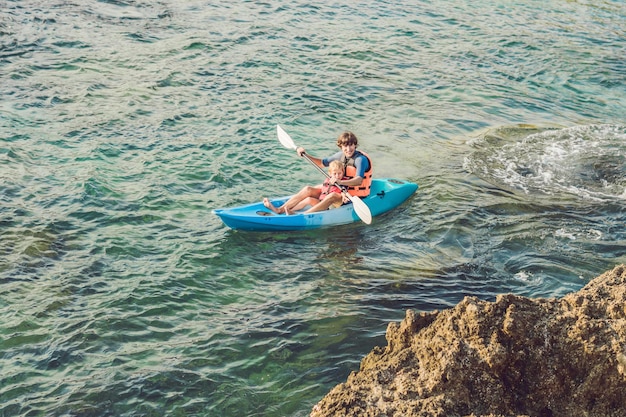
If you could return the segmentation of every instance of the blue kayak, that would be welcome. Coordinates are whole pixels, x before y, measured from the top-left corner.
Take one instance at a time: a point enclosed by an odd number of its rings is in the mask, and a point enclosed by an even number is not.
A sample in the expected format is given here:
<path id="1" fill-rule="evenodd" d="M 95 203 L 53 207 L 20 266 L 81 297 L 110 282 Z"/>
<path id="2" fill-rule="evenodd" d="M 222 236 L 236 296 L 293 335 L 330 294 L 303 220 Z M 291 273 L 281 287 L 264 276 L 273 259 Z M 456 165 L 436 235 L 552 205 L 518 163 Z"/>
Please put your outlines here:
<path id="1" fill-rule="evenodd" d="M 346 204 L 341 207 L 313 213 L 296 213 L 288 215 L 276 214 L 264 206 L 262 202 L 232 208 L 218 209 L 213 210 L 229 228 L 250 231 L 286 231 L 307 230 L 352 223 L 360 220 L 354 209 L 352 204 Z M 387 178 L 388 179 L 373 179 L 369 196 L 361 199 L 370 209 L 372 217 L 386 212 L 400 205 L 416 192 L 418 185 L 407 181 Z M 284 197 L 271 200 L 276 207 L 282 205 L 290 197 Z"/>

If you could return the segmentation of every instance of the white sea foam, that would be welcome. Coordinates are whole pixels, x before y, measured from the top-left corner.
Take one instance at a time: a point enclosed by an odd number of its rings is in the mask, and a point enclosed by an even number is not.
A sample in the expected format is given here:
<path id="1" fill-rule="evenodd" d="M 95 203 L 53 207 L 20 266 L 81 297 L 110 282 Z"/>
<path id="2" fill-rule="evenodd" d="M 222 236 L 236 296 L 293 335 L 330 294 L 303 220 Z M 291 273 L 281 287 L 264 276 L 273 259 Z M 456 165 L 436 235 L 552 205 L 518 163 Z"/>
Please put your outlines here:
<path id="1" fill-rule="evenodd" d="M 465 167 L 486 180 L 526 194 L 542 194 L 546 195 L 567 194 L 591 201 L 603 201 L 609 199 L 624 199 L 626 192 L 626 127 L 614 125 L 590 125 L 556 130 L 552 129 L 527 135 L 520 140 L 513 137 L 508 141 L 498 138 L 500 143 L 494 144 L 487 140 L 472 142 L 479 150 L 465 160 Z"/>

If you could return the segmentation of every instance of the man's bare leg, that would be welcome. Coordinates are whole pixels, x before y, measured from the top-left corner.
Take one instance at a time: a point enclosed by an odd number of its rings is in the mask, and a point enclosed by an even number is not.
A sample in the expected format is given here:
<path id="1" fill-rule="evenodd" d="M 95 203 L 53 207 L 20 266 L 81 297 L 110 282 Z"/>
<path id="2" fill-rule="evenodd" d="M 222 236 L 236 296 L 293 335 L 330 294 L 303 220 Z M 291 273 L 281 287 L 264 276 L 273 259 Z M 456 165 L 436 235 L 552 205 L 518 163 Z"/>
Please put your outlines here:
<path id="1" fill-rule="evenodd" d="M 342 202 L 342 195 L 334 192 L 329 194 L 321 201 L 306 211 L 304 213 L 309 213 L 323 211 L 328 209 L 333 204 Z"/>
<path id="2" fill-rule="evenodd" d="M 302 188 L 299 192 L 286 201 L 282 206 L 276 207 L 266 198 L 264 198 L 263 202 L 266 207 L 278 214 L 283 214 L 288 212 L 293 211 L 294 207 L 304 200 L 308 198 L 318 198 L 321 192 L 321 187 L 305 186 L 307 187 Z"/>

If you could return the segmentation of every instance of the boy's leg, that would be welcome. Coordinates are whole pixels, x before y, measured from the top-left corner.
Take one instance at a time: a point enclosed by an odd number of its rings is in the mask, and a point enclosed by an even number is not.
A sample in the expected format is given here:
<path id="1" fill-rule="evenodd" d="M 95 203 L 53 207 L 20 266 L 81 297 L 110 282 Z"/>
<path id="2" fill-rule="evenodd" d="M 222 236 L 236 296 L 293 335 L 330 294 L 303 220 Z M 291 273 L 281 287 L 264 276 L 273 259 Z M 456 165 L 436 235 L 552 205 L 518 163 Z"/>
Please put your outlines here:
<path id="1" fill-rule="evenodd" d="M 310 205 L 310 206 L 314 206 L 320 202 L 320 200 L 314 197 L 307 197 L 307 198 L 301 201 L 297 204 L 290 210 L 288 211 L 293 212 L 301 210 Z"/>

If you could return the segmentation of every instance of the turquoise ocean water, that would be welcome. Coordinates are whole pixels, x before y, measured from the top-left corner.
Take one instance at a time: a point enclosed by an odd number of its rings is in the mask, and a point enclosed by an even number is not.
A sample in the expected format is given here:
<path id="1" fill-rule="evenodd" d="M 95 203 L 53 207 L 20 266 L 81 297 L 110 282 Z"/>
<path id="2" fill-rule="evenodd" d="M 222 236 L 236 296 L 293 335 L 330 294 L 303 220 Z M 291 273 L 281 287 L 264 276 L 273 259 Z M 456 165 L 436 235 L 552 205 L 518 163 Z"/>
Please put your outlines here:
<path id="1" fill-rule="evenodd" d="M 535 297 L 557 297 L 580 288 L 593 277 L 626 260 L 626 60 L 626 4 L 621 1 L 441 1 L 277 2 L 4 0 L 0 14 L 0 416 L 304 416 L 329 389 L 344 380 L 374 346 L 383 344 L 387 323 L 401 320 L 407 307 L 422 311 L 450 307 L 469 294 L 489 301 L 506 292 Z M 313 232 L 267 234 L 229 231 L 211 211 L 297 191 L 301 186 L 322 181 L 318 172 L 279 144 L 275 132 L 278 123 L 314 156 L 328 155 L 339 132 L 352 129 L 375 162 L 375 176 L 403 178 L 420 183 L 419 192 L 402 207 L 372 222 Z"/>

